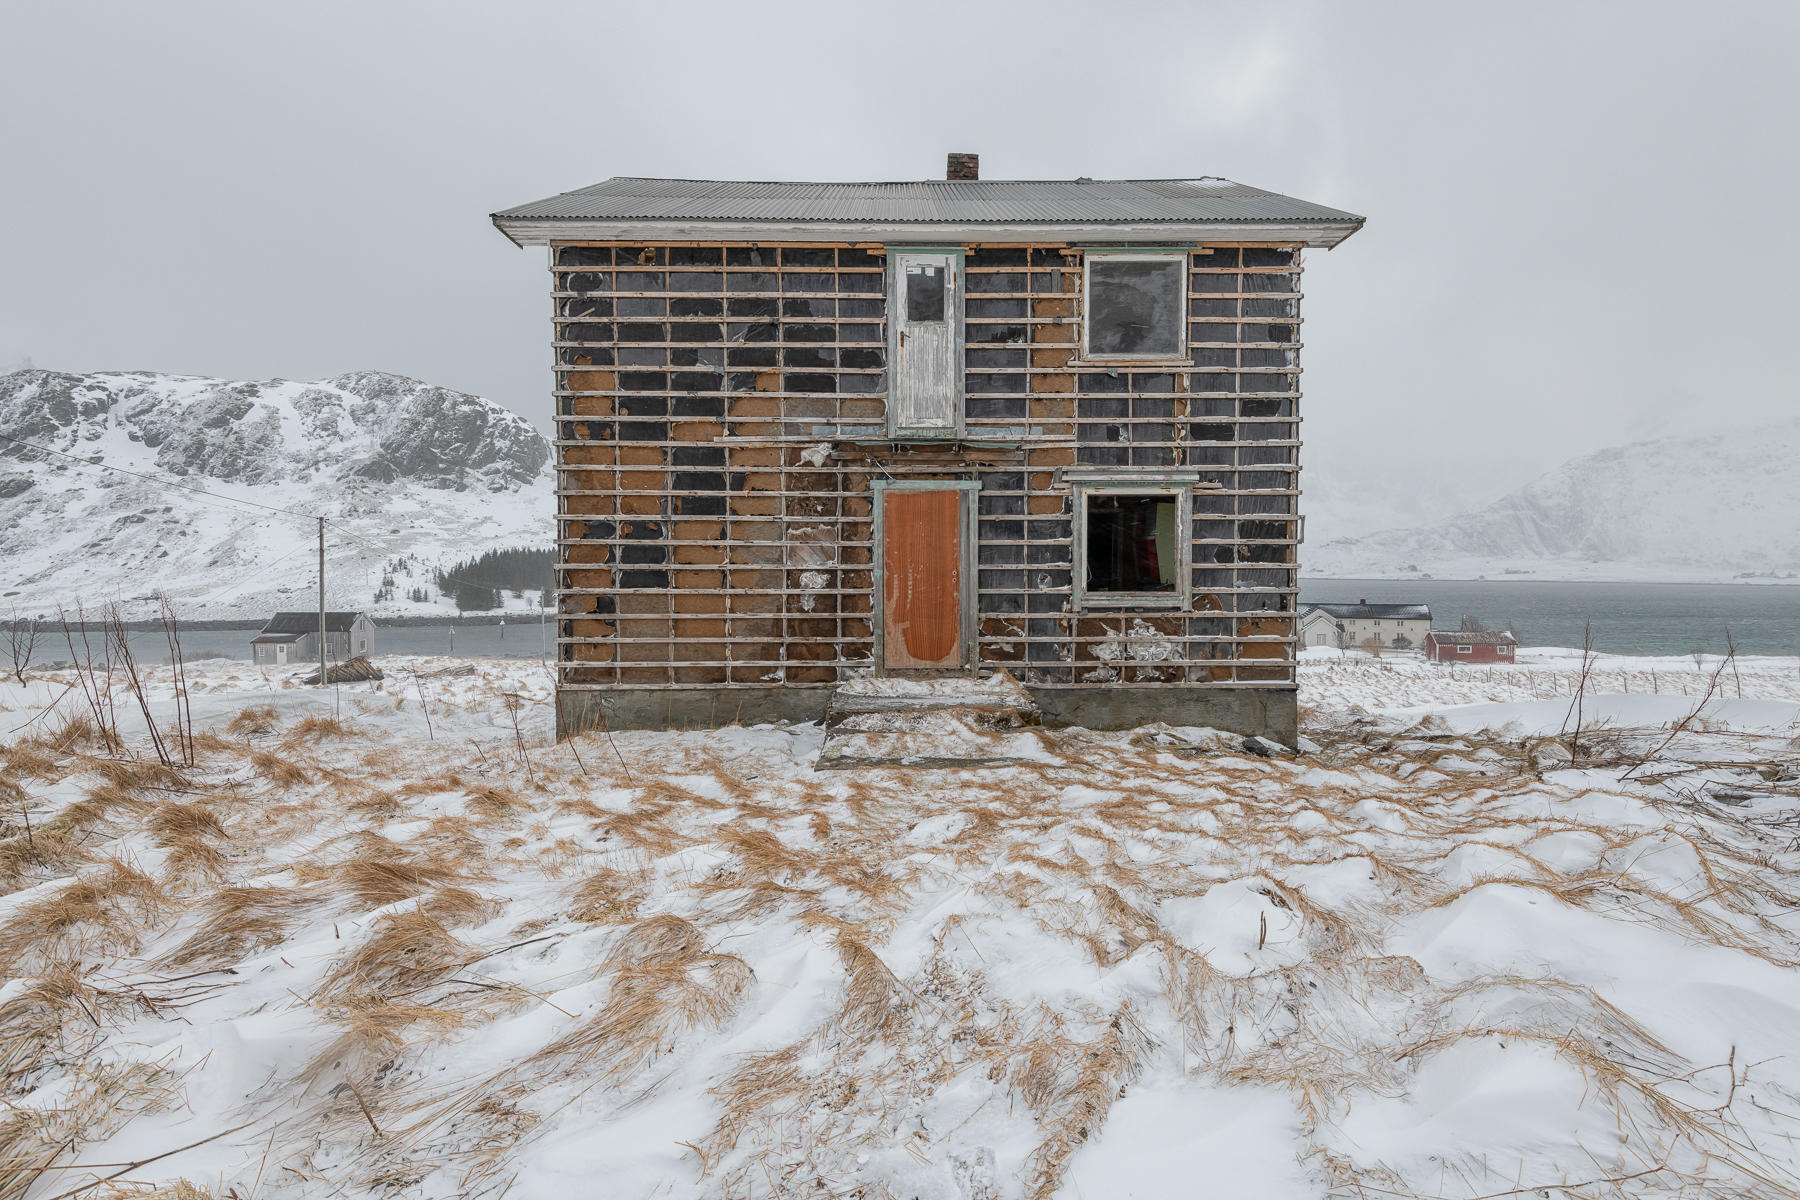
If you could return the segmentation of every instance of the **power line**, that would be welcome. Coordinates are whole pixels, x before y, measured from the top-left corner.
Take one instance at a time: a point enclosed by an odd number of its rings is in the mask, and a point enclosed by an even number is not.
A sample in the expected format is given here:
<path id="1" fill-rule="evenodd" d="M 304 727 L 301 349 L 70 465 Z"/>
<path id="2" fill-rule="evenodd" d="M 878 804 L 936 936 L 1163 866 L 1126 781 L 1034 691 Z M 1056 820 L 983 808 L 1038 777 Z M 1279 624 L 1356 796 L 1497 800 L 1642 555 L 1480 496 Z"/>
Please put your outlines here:
<path id="1" fill-rule="evenodd" d="M 102 469 L 126 475 L 161 486 L 212 497 L 216 499 L 312 522 L 318 519 L 318 514 L 309 514 L 247 500 L 214 492 L 207 489 L 127 469 L 103 462 L 93 462 L 65 452 L 0 433 L 0 440 L 64 458 L 82 467 L 93 469 Z"/>
<path id="2" fill-rule="evenodd" d="M 254 569 L 261 572 L 266 572 L 302 551 L 312 549 L 310 543 L 302 541 L 299 545 L 268 563 L 255 565 Z M 187 603 L 197 606 L 203 606 L 234 589 L 241 589 L 246 585 L 241 581 L 235 581 L 225 587 L 197 601 L 187 601 Z"/>

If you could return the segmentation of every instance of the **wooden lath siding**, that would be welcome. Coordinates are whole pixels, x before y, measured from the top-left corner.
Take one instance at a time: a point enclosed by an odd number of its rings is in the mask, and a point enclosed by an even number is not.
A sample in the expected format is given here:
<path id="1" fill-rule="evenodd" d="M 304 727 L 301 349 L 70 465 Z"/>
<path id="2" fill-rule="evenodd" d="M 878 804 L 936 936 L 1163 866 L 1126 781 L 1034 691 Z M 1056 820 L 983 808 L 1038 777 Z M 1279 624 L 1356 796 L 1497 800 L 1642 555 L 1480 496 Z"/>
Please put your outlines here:
<path id="1" fill-rule="evenodd" d="M 883 445 L 886 348 L 884 262 L 877 248 L 811 245 L 553 246 L 556 319 L 561 677 L 564 685 L 646 687 L 832 685 L 842 669 L 871 666 L 874 571 L 871 478 L 978 478 L 979 655 L 1037 686 L 1087 686 L 1107 682 L 1292 687 L 1296 582 L 1300 260 L 1297 246 L 1217 246 L 1190 256 L 1191 366 L 1079 366 L 1080 255 L 1063 247 L 977 246 L 967 252 L 966 440 L 960 447 Z M 1193 603 L 1190 612 L 1072 611 L 1073 497 L 1058 468 L 1196 468 L 1204 486 L 1193 493 Z"/>

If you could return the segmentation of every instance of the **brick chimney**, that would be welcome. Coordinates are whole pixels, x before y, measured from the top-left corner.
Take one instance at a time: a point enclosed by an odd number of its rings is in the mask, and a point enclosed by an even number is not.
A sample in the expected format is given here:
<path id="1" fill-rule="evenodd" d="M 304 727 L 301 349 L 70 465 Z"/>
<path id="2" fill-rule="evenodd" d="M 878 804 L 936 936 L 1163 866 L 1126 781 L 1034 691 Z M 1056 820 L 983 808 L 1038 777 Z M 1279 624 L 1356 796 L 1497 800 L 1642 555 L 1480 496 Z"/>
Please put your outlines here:
<path id="1" fill-rule="evenodd" d="M 979 154 L 962 152 L 950 152 L 947 157 L 946 180 L 979 180 Z"/>

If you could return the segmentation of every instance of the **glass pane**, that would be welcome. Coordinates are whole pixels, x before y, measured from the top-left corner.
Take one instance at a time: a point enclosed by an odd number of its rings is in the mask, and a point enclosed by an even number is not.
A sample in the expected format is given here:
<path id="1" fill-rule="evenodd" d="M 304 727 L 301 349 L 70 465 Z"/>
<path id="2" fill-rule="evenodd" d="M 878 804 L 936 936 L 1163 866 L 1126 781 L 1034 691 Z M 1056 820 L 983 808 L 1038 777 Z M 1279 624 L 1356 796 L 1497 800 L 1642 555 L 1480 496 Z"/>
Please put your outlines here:
<path id="1" fill-rule="evenodd" d="M 1178 551 L 1176 542 L 1177 506 L 1174 496 L 1091 495 L 1087 503 L 1086 555 L 1087 589 L 1091 592 L 1175 592 Z"/>
<path id="2" fill-rule="evenodd" d="M 1186 266 L 1184 256 L 1172 256 L 1166 259 L 1091 259 L 1088 264 L 1088 349 L 1095 356 L 1173 357 L 1180 355 L 1182 323 L 1184 319 Z"/>
<path id="3" fill-rule="evenodd" d="M 907 323 L 932 322 L 943 322 L 945 318 L 945 268 L 937 265 L 908 265 L 906 269 L 906 319 Z"/>

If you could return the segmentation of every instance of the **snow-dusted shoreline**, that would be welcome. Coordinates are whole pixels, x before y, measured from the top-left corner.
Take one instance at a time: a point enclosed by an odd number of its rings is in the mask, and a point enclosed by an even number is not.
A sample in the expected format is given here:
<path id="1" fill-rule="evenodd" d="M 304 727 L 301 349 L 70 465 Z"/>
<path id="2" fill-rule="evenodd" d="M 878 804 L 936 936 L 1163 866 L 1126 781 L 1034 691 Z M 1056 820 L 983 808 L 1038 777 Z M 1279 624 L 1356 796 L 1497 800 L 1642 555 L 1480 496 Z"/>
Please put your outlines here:
<path id="1" fill-rule="evenodd" d="M 1717 585 L 1800 585 L 1800 572 L 1789 570 L 1753 572 L 1729 568 L 1690 568 L 1681 566 L 1598 561 L 1539 559 L 1534 560 L 1466 558 L 1433 561 L 1428 575 L 1413 565 L 1380 566 L 1370 563 L 1335 561 L 1331 572 L 1306 573 L 1306 583 L 1354 582 L 1359 580 L 1389 582 L 1582 583 Z"/>
<path id="2" fill-rule="evenodd" d="M 319 691 L 242 663 L 192 663 L 199 763 L 170 771 L 83 738 L 67 674 L 0 687 L 0 777 L 9 808 L 0 917 L 7 1155 L 50 1170 L 24 1195 L 44 1197 L 196 1141 L 122 1177 L 181 1196 L 559 1196 L 595 1189 L 626 1197 L 862 1194 L 954 1198 L 1144 1196 L 1340 1194 L 1471 1197 L 1564 1187 L 1572 1194 L 1774 1194 L 1800 1185 L 1799 795 L 1800 659 L 1600 658 L 1576 759 L 1564 745 L 1579 654 L 1528 649 L 1518 666 L 1472 669 L 1308 650 L 1300 673 L 1307 751 L 1296 759 L 1176 752 L 1198 731 L 1039 731 L 1034 762 L 969 771 L 812 772 L 816 726 L 599 736 L 548 746 L 550 674 L 534 662 L 394 657 L 384 683 Z M 160 720 L 169 709 L 165 667 L 145 687 Z M 1689 718 L 1717 670 L 1715 698 Z"/>

